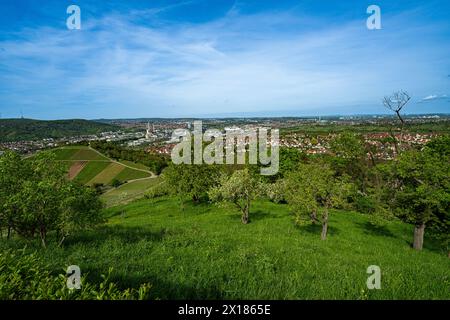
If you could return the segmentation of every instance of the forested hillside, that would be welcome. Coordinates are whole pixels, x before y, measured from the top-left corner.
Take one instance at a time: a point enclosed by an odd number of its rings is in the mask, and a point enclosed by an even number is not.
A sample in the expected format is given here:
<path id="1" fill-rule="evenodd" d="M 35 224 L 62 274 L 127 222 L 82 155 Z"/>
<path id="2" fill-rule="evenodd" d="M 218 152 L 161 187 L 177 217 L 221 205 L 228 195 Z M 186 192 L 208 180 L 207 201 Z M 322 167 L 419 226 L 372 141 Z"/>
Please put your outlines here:
<path id="1" fill-rule="evenodd" d="M 60 138 L 70 136 L 74 136 L 94 134 L 106 131 L 115 131 L 119 129 L 117 126 L 93 121 L 79 119 L 61 120 L 55 120 L 49 121 L 29 119 L 0 119 L 0 142 L 11 141 L 16 141 L 33 140 L 47 138 Z"/>

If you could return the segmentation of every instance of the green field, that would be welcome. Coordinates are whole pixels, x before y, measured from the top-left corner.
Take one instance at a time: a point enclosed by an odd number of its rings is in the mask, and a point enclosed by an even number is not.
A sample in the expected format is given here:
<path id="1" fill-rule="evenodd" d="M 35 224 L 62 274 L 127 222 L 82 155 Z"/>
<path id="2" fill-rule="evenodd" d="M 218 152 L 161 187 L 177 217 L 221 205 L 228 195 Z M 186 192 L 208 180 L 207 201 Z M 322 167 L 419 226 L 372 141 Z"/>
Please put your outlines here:
<path id="1" fill-rule="evenodd" d="M 78 146 L 74 147 L 64 147 L 56 149 L 54 151 L 57 160 L 109 160 L 108 158 L 85 146 Z"/>
<path id="2" fill-rule="evenodd" d="M 93 150 L 87 149 L 79 149 L 76 153 L 72 155 L 71 159 L 74 160 L 109 160 L 108 158 L 98 153 Z"/>
<path id="3" fill-rule="evenodd" d="M 56 159 L 64 162 L 68 170 L 70 170 L 70 166 L 78 161 L 83 160 L 88 161 L 84 168 L 73 178 L 83 184 L 91 185 L 98 183 L 106 184 L 110 183 L 114 178 L 124 182 L 137 179 L 147 178 L 151 176 L 151 174 L 146 166 L 128 161 L 117 162 L 110 159 L 87 146 L 68 146 L 66 147 L 59 148 L 52 150 L 56 156 Z"/>
<path id="4" fill-rule="evenodd" d="M 140 171 L 125 167 L 120 173 L 119 172 L 115 178 L 121 181 L 127 181 L 136 179 L 140 179 L 150 177 L 150 175 L 148 172 Z"/>
<path id="5" fill-rule="evenodd" d="M 73 148 L 69 148 L 63 147 L 65 148 L 59 148 L 54 150 L 53 152 L 55 155 L 57 160 L 71 160 L 74 154 L 78 152 L 79 149 Z"/>
<path id="6" fill-rule="evenodd" d="M 38 250 L 56 274 L 70 264 L 79 265 L 83 274 L 96 281 L 113 266 L 112 279 L 124 287 L 136 287 L 141 283 L 148 282 L 152 284 L 151 294 L 153 298 L 192 299 L 216 298 L 231 299 L 449 299 L 450 285 L 450 262 L 445 253 L 435 249 L 429 239 L 425 239 L 425 249 L 419 253 L 411 248 L 412 226 L 399 222 L 392 222 L 383 227 L 374 227 L 365 216 L 357 213 L 338 211 L 331 215 L 328 240 L 320 241 L 320 226 L 296 227 L 286 206 L 265 202 L 256 202 L 251 211 L 249 225 L 240 224 L 240 214 L 234 209 L 219 208 L 207 204 L 195 205 L 187 202 L 182 210 L 179 202 L 171 198 L 158 198 L 151 200 L 143 200 L 105 210 L 104 215 L 109 218 L 107 225 L 92 231 L 80 233 L 68 239 L 63 248 L 54 245 L 42 250 L 37 243 L 29 245 L 29 250 Z M 380 266 L 382 274 L 382 289 L 369 291 L 366 286 L 367 268 L 370 264 Z M 13 246 L 22 247 L 22 243 L 10 242 Z"/>
<path id="7" fill-rule="evenodd" d="M 124 164 L 133 168 L 144 170 L 145 170 L 149 171 L 150 169 L 146 166 L 142 164 L 138 163 L 136 163 L 129 161 L 125 160 L 121 160 L 120 163 Z"/>
<path id="8" fill-rule="evenodd" d="M 127 203 L 132 201 L 143 196 L 148 189 L 157 184 L 161 182 L 160 177 L 156 177 L 147 179 L 139 180 L 124 184 L 117 188 L 111 190 L 100 196 L 105 203 L 108 208 L 115 205 Z"/>
<path id="9" fill-rule="evenodd" d="M 101 183 L 106 184 L 112 181 L 121 171 L 125 169 L 125 167 L 121 165 L 114 162 L 110 162 L 107 167 L 93 178 L 86 184 L 90 185 L 96 183 Z"/>
<path id="10" fill-rule="evenodd" d="M 83 184 L 86 184 L 99 174 L 107 167 L 109 166 L 110 162 L 104 162 L 90 161 L 81 171 L 75 178 L 75 180 Z"/>

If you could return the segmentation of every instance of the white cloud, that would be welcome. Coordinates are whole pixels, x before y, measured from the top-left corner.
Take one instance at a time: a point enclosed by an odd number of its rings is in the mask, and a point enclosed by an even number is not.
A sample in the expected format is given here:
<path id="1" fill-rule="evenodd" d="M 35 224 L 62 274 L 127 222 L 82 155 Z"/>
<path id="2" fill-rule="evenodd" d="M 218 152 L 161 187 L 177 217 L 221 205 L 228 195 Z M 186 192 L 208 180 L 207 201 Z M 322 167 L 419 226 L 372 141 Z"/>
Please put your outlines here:
<path id="1" fill-rule="evenodd" d="M 310 19 L 305 21 L 288 13 L 268 13 L 245 16 L 235 10 L 223 18 L 208 23 L 174 25 L 163 23 L 157 28 L 135 24 L 133 19 L 140 12 L 134 12 L 130 15 L 111 15 L 98 20 L 84 21 L 80 31 L 46 28 L 35 30 L 22 30 L 16 40 L 1 41 L 0 78 L 0 106 L 10 103 L 26 108 L 37 115 L 52 112 L 58 117 L 98 117 L 178 116 L 214 113 L 250 112 L 279 109 L 312 112 L 334 106 L 378 104 L 381 96 L 400 88 L 420 95 L 436 89 L 438 69 L 449 52 L 449 45 L 441 44 L 437 48 L 433 43 L 398 45 L 397 39 L 413 39 L 414 33 L 406 27 L 396 32 L 368 31 L 360 20 L 337 27 L 313 31 L 304 23 L 319 24 Z M 434 33 L 431 26 L 422 32 Z M 352 112 L 366 112 L 361 109 Z"/>
<path id="2" fill-rule="evenodd" d="M 424 102 L 431 101 L 442 99 L 445 99 L 449 97 L 445 94 L 442 95 L 429 95 L 425 97 L 420 101 Z"/>

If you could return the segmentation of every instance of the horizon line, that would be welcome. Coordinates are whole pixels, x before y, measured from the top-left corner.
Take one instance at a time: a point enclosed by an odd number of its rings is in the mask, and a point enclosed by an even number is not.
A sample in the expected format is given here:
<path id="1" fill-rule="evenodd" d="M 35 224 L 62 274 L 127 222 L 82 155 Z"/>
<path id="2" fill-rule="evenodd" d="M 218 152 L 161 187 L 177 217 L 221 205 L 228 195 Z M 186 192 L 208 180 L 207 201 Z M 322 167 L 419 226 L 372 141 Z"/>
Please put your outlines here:
<path id="1" fill-rule="evenodd" d="M 0 120 L 27 120 L 50 121 L 75 120 L 85 120 L 89 121 L 110 120 L 133 120 L 156 119 L 162 119 L 166 120 L 175 119 L 275 119 L 292 118 L 296 119 L 307 118 L 321 118 L 344 117 L 360 117 L 381 116 L 396 117 L 396 114 L 384 113 L 356 113 L 354 114 L 338 114 L 316 115 L 311 115 L 297 116 L 293 115 L 273 116 L 250 116 L 241 115 L 231 116 L 201 116 L 197 117 L 189 116 L 167 117 L 141 117 L 119 118 L 63 118 L 59 119 L 55 118 L 51 119 L 35 118 L 20 117 L 12 118 L 0 118 Z M 446 116 L 450 116 L 450 113 L 438 112 L 433 113 L 406 113 L 402 116 L 425 116 L 429 115 Z"/>

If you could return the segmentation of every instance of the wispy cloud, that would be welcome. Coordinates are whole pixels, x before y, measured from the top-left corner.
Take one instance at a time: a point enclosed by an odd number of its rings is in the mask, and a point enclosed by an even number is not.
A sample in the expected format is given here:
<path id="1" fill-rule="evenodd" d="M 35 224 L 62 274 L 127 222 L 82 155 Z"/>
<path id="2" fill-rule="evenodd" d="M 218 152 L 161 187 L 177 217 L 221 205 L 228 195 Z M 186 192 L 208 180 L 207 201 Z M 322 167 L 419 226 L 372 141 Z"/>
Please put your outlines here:
<path id="1" fill-rule="evenodd" d="M 421 99 L 422 102 L 425 102 L 439 100 L 444 99 L 444 100 L 448 98 L 449 97 L 445 94 L 441 95 L 429 95 Z"/>
<path id="2" fill-rule="evenodd" d="M 444 26 L 430 24 L 426 26 L 413 24 L 407 14 L 385 17 L 383 31 L 368 31 L 365 27 L 365 17 L 336 26 L 311 29 L 308 25 L 327 25 L 322 18 L 304 17 L 288 12 L 264 12 L 248 15 L 241 14 L 236 6 L 221 18 L 204 23 L 172 23 L 162 20 L 151 25 L 139 23 L 136 18 L 149 15 L 158 20 L 158 13 L 171 8 L 163 8 L 148 10 L 135 10 L 124 13 L 112 13 L 101 18 L 84 21 L 80 31 L 45 27 L 21 30 L 7 40 L 0 42 L 0 108 L 12 115 L 20 108 L 33 117 L 91 117 L 179 116 L 221 113 L 287 110 L 296 113 L 361 113 L 377 111 L 377 103 L 383 95 L 397 89 L 406 89 L 415 96 L 424 96 L 430 92 L 443 91 L 442 70 L 450 68 L 450 45 L 435 36 Z M 423 41 L 416 41 L 419 26 Z M 189 5 L 189 1 L 178 5 Z"/>

